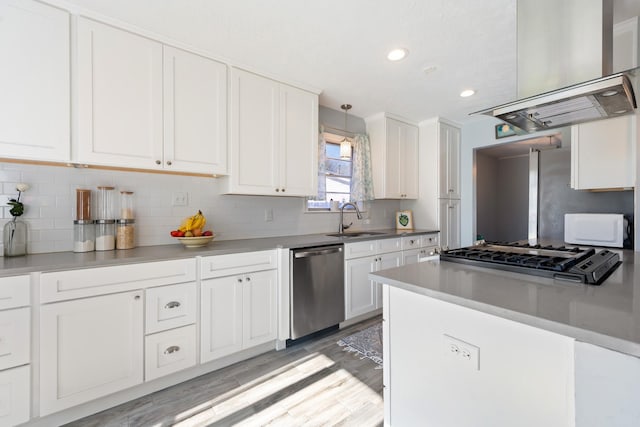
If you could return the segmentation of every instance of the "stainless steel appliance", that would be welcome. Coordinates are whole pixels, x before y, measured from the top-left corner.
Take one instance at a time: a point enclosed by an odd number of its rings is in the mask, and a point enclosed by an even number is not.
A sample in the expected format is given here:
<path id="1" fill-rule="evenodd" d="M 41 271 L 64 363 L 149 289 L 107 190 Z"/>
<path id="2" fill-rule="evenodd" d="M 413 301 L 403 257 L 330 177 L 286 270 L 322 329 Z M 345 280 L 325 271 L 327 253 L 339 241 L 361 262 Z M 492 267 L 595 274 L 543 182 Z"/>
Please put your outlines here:
<path id="1" fill-rule="evenodd" d="M 345 320 L 344 283 L 344 260 L 343 245 L 319 246 L 318 247 L 295 249 L 291 251 L 290 310 L 290 327 L 291 339 L 296 339 L 320 330 L 336 325 Z"/>
<path id="2" fill-rule="evenodd" d="M 619 254 L 606 250 L 597 251 L 593 248 L 559 247 L 522 244 L 503 244 L 485 243 L 479 245 L 463 248 L 444 251 L 440 255 L 441 260 L 534 275 L 586 284 L 599 285 L 615 270 L 620 263 Z"/>

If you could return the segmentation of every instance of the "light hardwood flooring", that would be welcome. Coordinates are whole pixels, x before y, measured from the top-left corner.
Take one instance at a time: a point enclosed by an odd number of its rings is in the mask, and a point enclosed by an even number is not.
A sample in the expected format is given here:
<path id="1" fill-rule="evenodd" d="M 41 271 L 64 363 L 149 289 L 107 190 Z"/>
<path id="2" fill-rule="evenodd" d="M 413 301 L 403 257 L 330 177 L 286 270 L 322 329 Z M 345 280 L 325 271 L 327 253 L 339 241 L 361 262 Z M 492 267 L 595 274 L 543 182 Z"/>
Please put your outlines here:
<path id="1" fill-rule="evenodd" d="M 381 426 L 383 421 L 382 372 L 374 362 L 344 350 L 336 344 L 339 339 L 363 329 L 381 319 L 378 317 L 316 339 L 293 345 L 282 351 L 273 351 L 140 398 L 67 425 L 67 427 L 140 426 L 178 426 L 182 427 L 239 425 L 246 426 Z"/>

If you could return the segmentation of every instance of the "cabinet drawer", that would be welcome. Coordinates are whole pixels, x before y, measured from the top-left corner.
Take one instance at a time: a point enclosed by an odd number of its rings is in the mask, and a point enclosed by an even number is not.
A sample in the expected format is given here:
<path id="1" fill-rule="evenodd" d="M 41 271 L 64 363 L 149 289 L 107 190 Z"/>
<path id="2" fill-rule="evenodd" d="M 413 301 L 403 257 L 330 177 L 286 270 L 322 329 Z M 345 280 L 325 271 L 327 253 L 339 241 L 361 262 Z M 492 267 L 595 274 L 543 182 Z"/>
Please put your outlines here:
<path id="1" fill-rule="evenodd" d="M 402 239 L 399 237 L 397 238 L 382 239 L 377 241 L 377 253 L 380 254 L 384 253 L 400 251 L 402 247 Z"/>
<path id="2" fill-rule="evenodd" d="M 30 366 L 23 366 L 16 368 L 7 370 L 0 372 L 0 425 L 5 426 L 12 426 L 24 423 L 28 421 L 30 417 Z"/>
<path id="3" fill-rule="evenodd" d="M 30 308 L 22 308 L 10 310 L 0 312 L 0 369 L 4 369 L 29 363 L 30 359 Z"/>
<path id="4" fill-rule="evenodd" d="M 175 329 L 151 335 L 145 337 L 145 381 L 149 381 L 174 372 L 191 367 L 196 365 L 196 329 L 195 325 L 191 325 L 184 327 Z"/>
<path id="5" fill-rule="evenodd" d="M 402 250 L 415 249 L 420 247 L 421 245 L 421 236 L 405 236 L 401 238 L 401 242 Z"/>
<path id="6" fill-rule="evenodd" d="M 149 334 L 158 332 L 195 323 L 196 315 L 196 282 L 191 282 L 182 284 L 151 288 L 146 290 L 146 333 Z"/>
<path id="7" fill-rule="evenodd" d="M 127 291 L 149 287 L 195 281 L 196 277 L 196 268 L 195 259 L 183 259 L 179 260 L 173 260 L 116 266 L 46 273 L 42 273 L 40 277 L 40 294 L 42 303 Z"/>
<path id="8" fill-rule="evenodd" d="M 376 254 L 376 241 L 374 240 L 360 242 L 348 243 L 344 245 L 345 249 L 345 254 L 344 258 L 347 259 L 363 257 L 372 255 Z"/>
<path id="9" fill-rule="evenodd" d="M 23 275 L 21 276 L 16 276 L 0 278 L 0 310 L 30 305 L 30 275 Z"/>
<path id="10" fill-rule="evenodd" d="M 430 234 L 426 234 L 421 236 L 421 247 L 424 247 L 439 246 L 439 237 L 437 233 L 434 233 Z"/>
<path id="11" fill-rule="evenodd" d="M 206 279 L 216 277 L 221 277 L 249 272 L 273 269 L 277 268 L 277 253 L 275 250 L 267 251 L 243 253 L 204 257 L 201 260 L 201 279 Z"/>

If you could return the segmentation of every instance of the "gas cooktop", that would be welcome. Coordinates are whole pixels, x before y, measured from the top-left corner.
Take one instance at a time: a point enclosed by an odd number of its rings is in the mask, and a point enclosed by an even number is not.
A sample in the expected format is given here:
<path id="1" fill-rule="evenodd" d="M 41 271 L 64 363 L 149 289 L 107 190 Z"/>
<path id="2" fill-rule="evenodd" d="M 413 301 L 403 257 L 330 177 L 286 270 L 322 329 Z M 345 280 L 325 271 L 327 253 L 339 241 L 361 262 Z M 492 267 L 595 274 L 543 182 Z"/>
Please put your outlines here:
<path id="1" fill-rule="evenodd" d="M 443 251 L 440 255 L 441 260 L 522 273 L 581 283 L 600 285 L 615 269 L 621 262 L 618 254 L 605 249 L 598 252 L 592 248 L 542 246 L 516 243 L 485 243 L 474 246 Z"/>

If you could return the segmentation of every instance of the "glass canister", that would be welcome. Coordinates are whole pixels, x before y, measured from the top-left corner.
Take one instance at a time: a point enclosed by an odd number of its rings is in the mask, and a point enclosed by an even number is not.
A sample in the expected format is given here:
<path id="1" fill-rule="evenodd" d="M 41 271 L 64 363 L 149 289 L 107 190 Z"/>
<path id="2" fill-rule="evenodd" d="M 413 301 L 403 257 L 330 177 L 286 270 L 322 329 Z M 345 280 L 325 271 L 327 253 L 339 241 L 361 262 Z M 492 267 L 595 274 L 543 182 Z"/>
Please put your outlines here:
<path id="1" fill-rule="evenodd" d="M 76 220 L 85 221 L 91 220 L 91 190 L 87 189 L 76 189 Z"/>
<path id="2" fill-rule="evenodd" d="M 110 220 L 115 219 L 115 216 L 113 206 L 114 201 L 113 199 L 114 187 L 108 186 L 98 186 L 98 192 L 97 215 L 95 215 L 97 219 Z"/>
<path id="3" fill-rule="evenodd" d="M 116 249 L 130 249 L 135 247 L 135 219 L 118 219 L 116 222 Z"/>
<path id="4" fill-rule="evenodd" d="M 115 250 L 115 220 L 111 219 L 101 219 L 95 221 L 96 236 L 95 245 L 95 250 L 100 251 Z"/>
<path id="5" fill-rule="evenodd" d="M 131 220 L 135 218 L 134 212 L 133 201 L 133 191 L 121 191 L 120 202 L 120 219 Z"/>
<path id="6" fill-rule="evenodd" d="M 74 245 L 73 252 L 87 252 L 94 251 L 95 247 L 95 232 L 94 221 L 90 220 L 74 220 Z"/>

